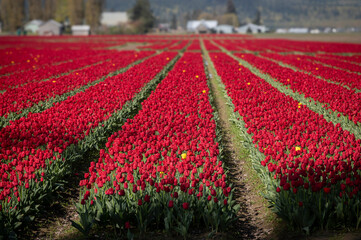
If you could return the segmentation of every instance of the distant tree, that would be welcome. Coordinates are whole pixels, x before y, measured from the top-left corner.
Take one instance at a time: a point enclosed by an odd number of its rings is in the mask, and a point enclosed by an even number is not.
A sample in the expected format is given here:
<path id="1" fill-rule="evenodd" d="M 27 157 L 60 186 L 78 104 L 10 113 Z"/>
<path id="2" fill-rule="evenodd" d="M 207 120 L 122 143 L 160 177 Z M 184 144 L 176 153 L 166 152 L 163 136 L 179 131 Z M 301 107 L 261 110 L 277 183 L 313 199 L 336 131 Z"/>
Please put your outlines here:
<path id="1" fill-rule="evenodd" d="M 73 25 L 79 25 L 83 24 L 84 16 L 84 4 L 83 0 L 69 0 L 69 16 L 70 24 Z"/>
<path id="2" fill-rule="evenodd" d="M 99 26 L 100 24 L 100 20 L 101 14 L 104 4 L 104 0 L 87 0 L 85 7 L 85 16 L 86 24 L 90 25 L 92 28 L 93 29 Z"/>
<path id="3" fill-rule="evenodd" d="M 256 13 L 256 17 L 253 21 L 254 24 L 258 25 L 262 25 L 261 12 L 259 8 Z"/>
<path id="4" fill-rule="evenodd" d="M 227 6 L 226 13 L 228 14 L 230 13 L 237 14 L 236 12 L 236 8 L 232 0 L 228 0 L 227 2 Z"/>
<path id="5" fill-rule="evenodd" d="M 54 19 L 55 17 L 55 7 L 56 3 L 55 0 L 45 0 L 44 2 L 43 19 L 47 21 L 47 20 Z"/>
<path id="6" fill-rule="evenodd" d="M 239 25 L 239 20 L 236 14 L 232 13 L 228 13 L 230 14 L 224 14 L 217 17 L 218 23 L 221 24 L 231 25 L 235 27 L 238 27 Z"/>
<path id="7" fill-rule="evenodd" d="M 134 7 L 129 10 L 130 19 L 132 20 L 134 25 L 138 30 L 139 33 L 145 33 L 149 31 L 153 26 L 155 22 L 155 19 L 151 10 L 149 0 L 137 0 L 134 6 Z"/>
<path id="8" fill-rule="evenodd" d="M 43 17 L 43 11 L 42 4 L 42 0 L 28 0 L 29 8 L 29 18 L 30 20 L 37 19 L 42 19 Z"/>
<path id="9" fill-rule="evenodd" d="M 24 4 L 25 4 L 24 0 L 2 0 L 1 2 L 0 9 L 2 17 L 4 21 L 4 29 L 10 31 L 14 31 L 21 27 L 24 23 L 25 17 L 25 8 Z"/>
<path id="10" fill-rule="evenodd" d="M 59 22 L 64 23 L 69 17 L 69 0 L 56 0 L 55 5 L 55 20 Z M 44 0 L 46 1 L 48 0 Z"/>
<path id="11" fill-rule="evenodd" d="M 183 26 L 186 27 L 188 22 L 188 21 L 192 20 L 190 15 L 189 12 L 186 12 L 183 16 Z"/>
<path id="12" fill-rule="evenodd" d="M 173 14 L 171 22 L 171 29 L 177 29 L 177 18 L 175 14 Z"/>
<path id="13" fill-rule="evenodd" d="M 197 9 L 195 9 L 192 11 L 191 18 L 193 20 L 197 20 L 199 17 L 201 13 L 201 10 Z"/>
<path id="14" fill-rule="evenodd" d="M 215 13 L 203 12 L 201 13 L 200 13 L 197 19 L 200 20 L 204 19 L 205 20 L 212 20 L 216 19 L 216 16 L 213 14 Z"/>

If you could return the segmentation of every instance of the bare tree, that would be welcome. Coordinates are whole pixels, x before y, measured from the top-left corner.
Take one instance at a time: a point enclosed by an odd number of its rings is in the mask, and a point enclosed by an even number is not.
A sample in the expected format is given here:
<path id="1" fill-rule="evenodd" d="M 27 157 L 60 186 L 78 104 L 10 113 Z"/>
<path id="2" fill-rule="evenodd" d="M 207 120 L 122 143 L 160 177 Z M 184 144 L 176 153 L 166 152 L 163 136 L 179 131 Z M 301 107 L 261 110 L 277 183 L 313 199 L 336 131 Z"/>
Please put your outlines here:
<path id="1" fill-rule="evenodd" d="M 28 0 L 29 4 L 29 18 L 30 20 L 37 19 L 42 19 L 43 17 L 43 11 L 42 4 L 42 0 Z"/>
<path id="2" fill-rule="evenodd" d="M 54 19 L 55 17 L 55 4 L 56 4 L 55 0 L 45 0 L 44 2 L 43 19 L 46 20 Z"/>
<path id="3" fill-rule="evenodd" d="M 13 31 L 21 27 L 24 23 L 25 17 L 25 13 L 24 0 L 2 0 L 0 8 L 2 17 L 4 21 L 4 29 L 9 31 Z"/>
<path id="4" fill-rule="evenodd" d="M 69 0 L 69 18 L 70 22 L 72 25 L 76 25 L 83 24 L 84 16 L 84 4 L 83 0 Z"/>
<path id="5" fill-rule="evenodd" d="M 100 22 L 101 13 L 103 8 L 104 2 L 104 0 L 87 0 L 85 7 L 85 17 L 86 23 L 92 27 L 92 29 L 99 26 Z"/>

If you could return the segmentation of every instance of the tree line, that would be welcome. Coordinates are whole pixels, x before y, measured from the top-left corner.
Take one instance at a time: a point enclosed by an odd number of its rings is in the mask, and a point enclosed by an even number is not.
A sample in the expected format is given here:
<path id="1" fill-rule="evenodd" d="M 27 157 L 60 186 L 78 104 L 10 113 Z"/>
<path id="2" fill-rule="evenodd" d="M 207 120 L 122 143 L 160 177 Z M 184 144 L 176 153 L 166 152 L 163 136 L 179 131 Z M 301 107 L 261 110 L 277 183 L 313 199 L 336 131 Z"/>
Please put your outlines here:
<path id="1" fill-rule="evenodd" d="M 88 24 L 92 27 L 96 27 L 99 26 L 101 13 L 104 6 L 105 0 L 1 0 L 0 9 L 0 20 L 5 31 L 14 31 L 24 25 L 28 21 L 36 19 L 47 21 L 47 20 L 54 19 L 59 22 L 63 23 L 68 21 L 70 25 Z"/>

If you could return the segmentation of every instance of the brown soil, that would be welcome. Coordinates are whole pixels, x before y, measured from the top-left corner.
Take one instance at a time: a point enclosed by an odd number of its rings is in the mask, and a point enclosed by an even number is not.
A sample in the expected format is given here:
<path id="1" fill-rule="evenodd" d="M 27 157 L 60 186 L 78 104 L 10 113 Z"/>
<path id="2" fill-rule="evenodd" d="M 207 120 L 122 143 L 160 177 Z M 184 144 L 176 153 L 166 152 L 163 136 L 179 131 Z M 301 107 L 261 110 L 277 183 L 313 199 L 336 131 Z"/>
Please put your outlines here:
<path id="1" fill-rule="evenodd" d="M 352 43 L 356 43 L 361 44 L 361 33 L 343 33 L 321 34 L 274 34 L 270 33 L 272 34 L 266 34 L 252 35 L 256 38 L 265 39 L 286 39 L 304 41 L 314 41 L 333 42 Z"/>

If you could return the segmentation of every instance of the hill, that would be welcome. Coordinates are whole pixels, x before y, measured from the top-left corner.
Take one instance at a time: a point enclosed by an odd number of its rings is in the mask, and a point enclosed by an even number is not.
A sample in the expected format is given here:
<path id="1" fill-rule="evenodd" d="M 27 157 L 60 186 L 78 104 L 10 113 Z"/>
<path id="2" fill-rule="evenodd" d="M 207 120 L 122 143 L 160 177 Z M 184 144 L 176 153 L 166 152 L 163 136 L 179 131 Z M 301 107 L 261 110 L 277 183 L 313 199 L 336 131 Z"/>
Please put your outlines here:
<path id="1" fill-rule="evenodd" d="M 240 22 L 248 22 L 255 18 L 258 9 L 261 13 L 262 19 L 265 25 L 272 27 L 361 27 L 361 0 L 251 0 L 233 0 L 238 14 Z M 182 1 L 174 0 L 150 0 L 151 5 L 155 15 L 159 21 L 170 21 L 174 13 L 177 17 L 179 24 L 184 26 L 187 19 L 191 19 L 198 16 L 202 11 L 216 15 L 220 15 L 224 13 L 226 4 L 226 0 L 186 0 Z M 132 7 L 136 0 L 106 0 L 106 10 L 125 11 Z"/>

